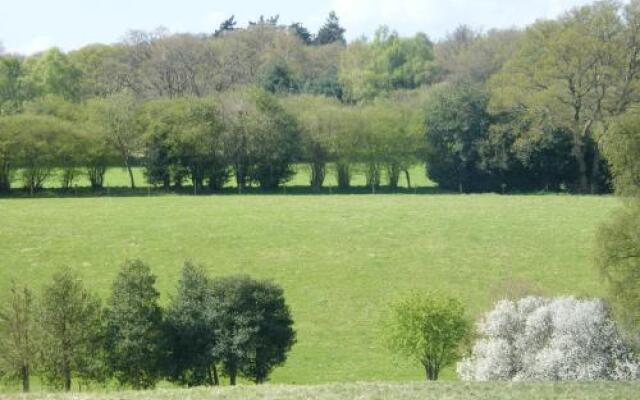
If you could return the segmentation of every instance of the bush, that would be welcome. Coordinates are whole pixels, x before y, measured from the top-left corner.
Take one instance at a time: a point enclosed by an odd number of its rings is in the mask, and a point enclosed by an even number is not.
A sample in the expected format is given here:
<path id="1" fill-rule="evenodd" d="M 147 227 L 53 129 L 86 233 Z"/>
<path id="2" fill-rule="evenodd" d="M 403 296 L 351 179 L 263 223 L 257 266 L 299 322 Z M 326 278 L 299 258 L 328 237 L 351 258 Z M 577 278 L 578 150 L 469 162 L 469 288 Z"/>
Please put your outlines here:
<path id="1" fill-rule="evenodd" d="M 570 297 L 549 300 L 538 297 L 528 297 L 516 302 L 501 300 L 478 324 L 480 338 L 473 348 L 471 355 L 458 364 L 458 374 L 465 381 L 515 380 L 565 380 L 638 379 L 638 364 L 623 341 L 615 323 L 611 319 L 606 305 L 601 300 L 580 300 Z"/>

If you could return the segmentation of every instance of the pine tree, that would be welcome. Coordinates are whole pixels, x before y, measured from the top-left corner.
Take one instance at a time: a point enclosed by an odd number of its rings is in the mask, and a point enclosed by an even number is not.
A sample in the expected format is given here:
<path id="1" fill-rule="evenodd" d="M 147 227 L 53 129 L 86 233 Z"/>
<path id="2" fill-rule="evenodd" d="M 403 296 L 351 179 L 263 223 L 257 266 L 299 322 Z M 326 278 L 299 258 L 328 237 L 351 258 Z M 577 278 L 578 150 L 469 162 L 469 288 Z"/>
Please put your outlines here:
<path id="1" fill-rule="evenodd" d="M 342 44 L 346 44 L 346 40 L 344 37 L 344 33 L 347 31 L 339 24 L 339 19 L 334 11 L 331 11 L 327 20 L 323 26 L 319 30 L 315 40 L 315 43 L 319 45 L 324 45 L 333 43 L 338 42 Z"/>

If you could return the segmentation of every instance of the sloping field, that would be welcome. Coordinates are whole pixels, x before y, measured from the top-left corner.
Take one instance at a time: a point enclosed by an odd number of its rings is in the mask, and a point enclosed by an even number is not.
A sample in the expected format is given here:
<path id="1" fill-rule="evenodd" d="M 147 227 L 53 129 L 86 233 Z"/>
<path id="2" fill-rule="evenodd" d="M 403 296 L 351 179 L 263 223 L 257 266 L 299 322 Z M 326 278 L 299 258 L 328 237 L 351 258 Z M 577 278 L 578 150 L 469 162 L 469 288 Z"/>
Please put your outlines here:
<path id="1" fill-rule="evenodd" d="M 128 258 L 141 258 L 153 266 L 164 301 L 168 300 L 183 262 L 188 259 L 204 264 L 212 275 L 244 273 L 276 281 L 283 286 L 297 325 L 298 341 L 286 366 L 275 371 L 272 382 L 289 384 L 422 379 L 421 369 L 395 361 L 380 342 L 378 329 L 386 303 L 412 289 L 438 289 L 462 298 L 473 318 L 486 309 L 514 281 L 518 287 L 536 287 L 548 294 L 598 295 L 603 292 L 598 272 L 589 261 L 594 231 L 618 203 L 611 197 L 460 195 L 328 195 L 306 196 L 256 195 L 228 196 L 179 196 L 60 199 L 0 199 L 0 290 L 6 289 L 12 277 L 39 288 L 56 269 L 67 265 L 80 272 L 88 285 L 105 298 L 121 262 Z M 421 386 L 409 386 L 408 390 L 430 392 Z M 463 390 L 444 385 L 442 390 Z M 455 377 L 452 369 L 443 378 Z"/>

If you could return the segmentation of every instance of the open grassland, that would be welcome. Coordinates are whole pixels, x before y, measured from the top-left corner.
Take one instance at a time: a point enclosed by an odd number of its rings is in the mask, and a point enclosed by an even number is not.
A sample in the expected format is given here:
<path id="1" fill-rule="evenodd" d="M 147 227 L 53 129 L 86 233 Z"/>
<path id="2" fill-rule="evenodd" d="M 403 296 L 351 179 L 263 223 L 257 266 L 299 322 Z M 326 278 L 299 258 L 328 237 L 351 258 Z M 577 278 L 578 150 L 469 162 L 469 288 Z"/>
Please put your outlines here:
<path id="1" fill-rule="evenodd" d="M 424 384 L 380 384 L 376 383 L 323 385 L 315 386 L 284 386 L 278 385 L 246 386 L 206 389 L 172 390 L 157 390 L 149 392 L 131 392 L 85 393 L 63 394 L 0 395 L 4 400 L 165 400 L 307 400 L 311 399 L 322 400 L 386 400 L 390 399 L 405 400 L 465 400 L 469 399 L 482 400 L 617 400 L 630 400 L 637 399 L 640 392 L 640 385 L 636 383 L 602 383 L 524 384 L 495 383 L 485 384 L 440 383 Z"/>
<path id="2" fill-rule="evenodd" d="M 241 273 L 272 279 L 283 286 L 296 323 L 298 341 L 286 365 L 273 373 L 273 383 L 317 383 L 374 380 L 421 380 L 421 369 L 395 361 L 379 340 L 378 326 L 386 304 L 411 289 L 437 289 L 460 297 L 474 318 L 504 292 L 505 281 L 526 281 L 550 294 L 602 295 L 600 276 L 589 259 L 594 233 L 599 223 L 618 205 L 614 198 L 583 196 L 416 195 L 218 196 L 164 196 L 159 197 L 20 199 L 0 199 L 0 290 L 6 289 L 12 278 L 40 287 L 57 268 L 67 265 L 81 273 L 90 287 L 106 298 L 121 262 L 128 258 L 140 258 L 151 264 L 165 303 L 174 289 L 182 263 L 188 259 L 204 264 L 213 276 Z M 453 370 L 447 370 L 442 378 L 453 379 Z"/>

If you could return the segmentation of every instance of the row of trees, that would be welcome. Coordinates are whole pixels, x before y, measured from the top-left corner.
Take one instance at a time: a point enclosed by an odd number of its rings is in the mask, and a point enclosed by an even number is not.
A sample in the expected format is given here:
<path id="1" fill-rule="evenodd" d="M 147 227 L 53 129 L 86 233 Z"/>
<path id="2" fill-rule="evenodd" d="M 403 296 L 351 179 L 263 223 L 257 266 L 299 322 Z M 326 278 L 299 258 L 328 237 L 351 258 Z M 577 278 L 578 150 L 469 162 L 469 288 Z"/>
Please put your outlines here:
<path id="1" fill-rule="evenodd" d="M 436 44 L 422 33 L 406 39 L 382 26 L 371 40 L 359 39 L 347 45 L 338 18 L 333 13 L 315 36 L 300 24 L 282 25 L 277 17 L 262 18 L 241 29 L 229 18 L 214 34 L 172 35 L 165 31 L 130 32 L 121 44 L 89 46 L 66 54 L 54 49 L 28 58 L 10 55 L 0 56 L 0 116 L 30 112 L 30 105 L 50 96 L 64 99 L 80 110 L 88 103 L 112 102 L 113 98 L 130 96 L 136 102 L 128 107 L 111 107 L 106 124 L 122 134 L 135 131 L 125 127 L 142 103 L 212 97 L 235 104 L 225 107 L 251 117 L 225 117 L 225 122 L 241 120 L 245 132 L 283 130 L 272 136 L 282 138 L 269 172 L 266 188 L 286 178 L 289 171 L 280 164 L 292 147 L 293 132 L 283 115 L 262 121 L 264 109 L 254 105 L 256 116 L 238 104 L 252 86 L 283 98 L 284 109 L 301 119 L 297 131 L 323 137 L 318 120 L 333 112 L 339 125 L 349 125 L 362 114 L 365 124 L 352 126 L 346 133 L 333 133 L 342 143 L 359 143 L 351 160 L 366 164 L 374 186 L 378 169 L 393 169 L 390 181 L 392 187 L 398 165 L 389 167 L 388 156 L 378 156 L 373 166 L 366 153 L 375 146 L 360 143 L 353 136 L 387 136 L 389 123 L 397 124 L 395 139 L 383 146 L 401 148 L 401 153 L 425 160 L 430 177 L 445 188 L 466 191 L 530 190 L 567 188 L 582 192 L 604 193 L 612 188 L 606 154 L 602 150 L 610 135 L 612 121 L 639 104 L 640 96 L 640 1 L 632 0 L 624 5 L 612 0 L 605 0 L 574 9 L 555 20 L 538 21 L 524 30 L 494 30 L 482 33 L 463 26 Z M 117 139 L 115 152 L 123 164 L 145 157 L 156 163 L 142 145 L 130 149 Z M 238 166 L 237 180 L 258 180 L 251 171 L 265 166 Z M 299 147 L 288 160 L 301 161 L 312 152 Z M 175 181 L 186 175 L 184 165 L 170 167 Z M 165 184 L 167 172 L 160 171 L 152 180 Z M 314 171 L 314 187 L 320 183 L 322 172 Z M 217 178 L 204 179 L 215 188 Z M 345 157 L 334 151 L 333 162 Z M 316 109 L 301 110 L 300 103 Z M 203 178 L 195 176 L 196 187 Z M 380 121 L 370 119 L 381 114 Z M 6 176 L 0 182 L 6 188 Z"/>
<path id="2" fill-rule="evenodd" d="M 310 96 L 297 96 L 279 99 L 259 88 L 249 88 L 215 97 L 158 98 L 140 104 L 134 97 L 122 94 L 91 100 L 81 106 L 72 104 L 57 97 L 46 97 L 24 105 L 27 112 L 0 118 L 0 190 L 8 191 L 17 178 L 21 178 L 22 185 L 31 192 L 40 190 L 47 179 L 58 178 L 63 189 L 71 189 L 81 174 L 88 176 L 93 189 L 103 187 L 105 172 L 110 166 L 119 165 L 129 170 L 131 188 L 136 185 L 131 167 L 136 164 L 143 164 L 148 183 L 165 188 L 181 187 L 188 179 L 198 192 L 206 186 L 211 191 L 220 191 L 232 175 L 240 191 L 253 182 L 268 190 L 276 188 L 293 176 L 293 163 L 308 163 L 312 172 L 310 184 L 318 190 L 323 186 L 328 163 L 336 163 L 339 186 L 344 189 L 349 187 L 354 165 L 366 165 L 368 186 L 379 187 L 384 172 L 392 189 L 396 189 L 402 171 L 410 180 L 408 169 L 420 159 L 421 135 L 420 114 L 410 101 L 381 101 L 365 106 L 346 107 L 326 97 Z"/>
<path id="3" fill-rule="evenodd" d="M 275 367 L 284 363 L 288 353 L 295 341 L 292 319 L 281 288 L 271 283 L 240 276 L 211 280 L 202 269 L 189 263 L 185 264 L 175 295 L 164 310 L 159 304 L 159 294 L 155 287 L 156 278 L 145 263 L 132 261 L 124 264 L 113 284 L 111 295 L 105 308 L 97 296 L 88 291 L 79 277 L 68 270 L 55 274 L 37 298 L 28 287 L 14 284 L 0 312 L 0 377 L 20 380 L 24 391 L 29 391 L 31 374 L 36 374 L 53 387 L 70 390 L 73 380 L 85 385 L 91 382 L 103 383 L 115 379 L 119 384 L 137 389 L 150 388 L 161 378 L 183 385 L 219 385 L 221 375 L 228 376 L 231 384 L 235 384 L 238 376 L 259 383 L 264 382 Z"/>

